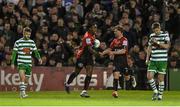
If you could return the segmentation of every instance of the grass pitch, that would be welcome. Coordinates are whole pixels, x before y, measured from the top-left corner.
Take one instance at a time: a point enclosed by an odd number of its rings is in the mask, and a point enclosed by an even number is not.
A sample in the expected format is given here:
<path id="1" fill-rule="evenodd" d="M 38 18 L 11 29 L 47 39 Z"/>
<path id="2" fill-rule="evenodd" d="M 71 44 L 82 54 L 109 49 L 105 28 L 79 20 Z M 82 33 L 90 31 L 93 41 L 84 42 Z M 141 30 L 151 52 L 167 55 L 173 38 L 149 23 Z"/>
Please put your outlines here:
<path id="1" fill-rule="evenodd" d="M 180 91 L 169 91 L 164 92 L 164 99 L 161 101 L 151 101 L 152 91 L 124 91 L 120 90 L 119 93 L 119 98 L 116 99 L 111 96 L 112 91 L 110 90 L 91 90 L 93 91 L 89 91 L 89 93 L 91 97 L 89 98 L 81 98 L 79 94 L 81 92 L 79 91 L 72 91 L 71 94 L 66 94 L 66 92 L 62 91 L 56 91 L 58 92 L 53 91 L 39 92 L 30 92 L 28 93 L 29 97 L 25 99 L 20 99 L 19 97 L 19 93 L 17 92 L 0 92 L 0 106 L 48 106 L 135 106 L 180 106 Z"/>

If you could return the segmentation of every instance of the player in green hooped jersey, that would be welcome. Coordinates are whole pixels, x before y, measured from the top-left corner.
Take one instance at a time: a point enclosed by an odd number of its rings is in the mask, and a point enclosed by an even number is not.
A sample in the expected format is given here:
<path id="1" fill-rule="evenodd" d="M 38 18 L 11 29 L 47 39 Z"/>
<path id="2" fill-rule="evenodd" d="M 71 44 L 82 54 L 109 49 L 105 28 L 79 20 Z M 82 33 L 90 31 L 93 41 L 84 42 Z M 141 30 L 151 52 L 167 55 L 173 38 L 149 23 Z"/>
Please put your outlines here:
<path id="1" fill-rule="evenodd" d="M 147 75 L 148 81 L 154 93 L 153 92 L 152 100 L 162 100 L 162 97 L 164 89 L 164 77 L 166 73 L 167 64 L 168 56 L 168 50 L 170 46 L 170 41 L 169 34 L 166 32 L 161 31 L 161 27 L 160 23 L 156 22 L 152 24 L 152 29 L 154 33 L 151 34 L 149 38 L 148 48 L 147 49 L 147 53 L 146 62 L 148 65 Z M 154 74 L 157 73 L 158 73 L 158 89 L 157 89 L 155 80 L 154 79 Z"/>
<path id="2" fill-rule="evenodd" d="M 24 98 L 28 96 L 25 91 L 27 86 L 29 77 L 31 76 L 32 60 L 32 54 L 34 51 L 35 56 L 38 60 L 41 65 L 42 63 L 42 61 L 37 49 L 36 45 L 34 41 L 30 39 L 31 31 L 31 29 L 29 27 L 25 27 L 23 30 L 23 37 L 18 40 L 15 42 L 12 54 L 12 59 L 11 57 L 12 62 L 11 63 L 11 67 L 14 69 L 15 68 L 14 64 L 17 57 L 17 66 L 20 78 L 20 82 L 19 86 L 20 92 L 20 98 Z"/>

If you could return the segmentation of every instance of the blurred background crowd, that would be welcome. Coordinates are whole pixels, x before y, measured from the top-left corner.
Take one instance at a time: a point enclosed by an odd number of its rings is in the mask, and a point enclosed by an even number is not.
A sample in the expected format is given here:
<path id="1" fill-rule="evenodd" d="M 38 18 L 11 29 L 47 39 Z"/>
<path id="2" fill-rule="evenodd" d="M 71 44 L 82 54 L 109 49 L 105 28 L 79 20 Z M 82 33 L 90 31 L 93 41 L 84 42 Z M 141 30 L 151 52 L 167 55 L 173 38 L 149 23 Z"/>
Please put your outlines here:
<path id="1" fill-rule="evenodd" d="M 76 60 L 75 55 L 78 47 L 81 43 L 81 39 L 87 28 L 88 23 L 90 20 L 97 23 L 98 29 L 96 36 L 101 42 L 101 44 L 97 51 L 102 51 L 109 47 L 110 43 L 114 37 L 113 31 L 111 29 L 112 26 L 119 24 L 123 26 L 124 30 L 123 34 L 128 40 L 129 44 L 129 48 L 128 63 L 129 67 L 137 76 L 139 83 L 139 89 L 143 89 L 146 88 L 144 84 L 146 84 L 146 71 L 147 67 L 145 63 L 146 51 L 149 35 L 152 31 L 151 30 L 151 24 L 154 22 L 161 22 L 163 30 L 168 31 L 171 39 L 171 47 L 169 51 L 169 68 L 180 68 L 180 2 L 179 0 L 0 0 L 0 66 L 6 66 L 10 65 L 10 61 L 12 49 L 15 41 L 22 37 L 22 32 L 24 27 L 28 26 L 32 29 L 32 33 L 31 37 L 35 42 L 40 53 L 42 57 L 43 62 L 43 66 L 59 67 L 66 66 L 73 66 Z M 95 57 L 95 66 L 100 66 L 111 67 L 113 62 L 107 57 Z M 35 59 L 33 62 L 34 65 L 39 65 Z"/>

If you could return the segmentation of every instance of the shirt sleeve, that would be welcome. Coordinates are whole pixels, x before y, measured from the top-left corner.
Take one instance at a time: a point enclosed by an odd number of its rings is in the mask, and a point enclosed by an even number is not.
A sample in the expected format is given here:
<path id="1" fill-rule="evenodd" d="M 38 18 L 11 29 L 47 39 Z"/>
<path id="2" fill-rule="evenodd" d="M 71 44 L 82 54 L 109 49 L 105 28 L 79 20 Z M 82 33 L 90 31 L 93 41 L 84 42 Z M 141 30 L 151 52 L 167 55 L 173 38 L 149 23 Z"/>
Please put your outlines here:
<path id="1" fill-rule="evenodd" d="M 13 51 L 18 51 L 18 43 L 16 41 L 13 48 Z"/>
<path id="2" fill-rule="evenodd" d="M 33 51 L 37 50 L 37 48 L 35 42 L 33 42 L 33 48 L 32 49 Z"/>
<path id="3" fill-rule="evenodd" d="M 148 46 L 151 46 L 152 45 L 151 41 L 152 37 L 152 35 L 151 33 L 148 41 Z"/>
<path id="4" fill-rule="evenodd" d="M 87 45 L 90 46 L 92 46 L 92 42 L 90 38 L 86 38 L 85 40 Z"/>
<path id="5" fill-rule="evenodd" d="M 126 40 L 124 40 L 122 44 L 124 48 L 125 46 L 125 49 L 128 45 L 128 41 Z"/>
<path id="6" fill-rule="evenodd" d="M 15 42 L 12 53 L 11 58 L 11 64 L 14 64 L 16 59 L 18 48 L 18 44 L 19 43 Z"/>
<path id="7" fill-rule="evenodd" d="M 35 42 L 33 41 L 34 42 L 33 45 L 33 49 L 32 49 L 35 54 L 35 57 L 38 59 L 42 58 L 41 57 L 37 49 Z"/>

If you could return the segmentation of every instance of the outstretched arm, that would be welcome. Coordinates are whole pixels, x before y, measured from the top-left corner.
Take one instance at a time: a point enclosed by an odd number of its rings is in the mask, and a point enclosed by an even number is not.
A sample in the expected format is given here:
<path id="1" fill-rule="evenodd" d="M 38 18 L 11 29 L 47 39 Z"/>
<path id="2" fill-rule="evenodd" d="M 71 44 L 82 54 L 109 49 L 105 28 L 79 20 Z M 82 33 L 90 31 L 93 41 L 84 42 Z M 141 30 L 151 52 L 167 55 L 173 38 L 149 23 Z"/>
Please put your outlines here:
<path id="1" fill-rule="evenodd" d="M 117 51 L 112 51 L 112 54 L 116 55 L 125 54 L 126 53 L 126 49 L 121 49 Z"/>
<path id="2" fill-rule="evenodd" d="M 107 54 L 109 55 L 111 51 L 111 48 L 109 48 L 107 49 L 102 52 L 100 52 L 100 55 L 103 56 Z"/>

